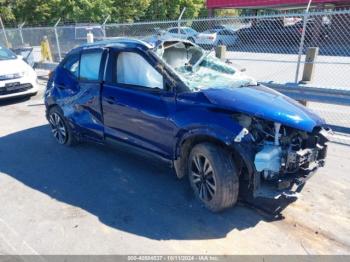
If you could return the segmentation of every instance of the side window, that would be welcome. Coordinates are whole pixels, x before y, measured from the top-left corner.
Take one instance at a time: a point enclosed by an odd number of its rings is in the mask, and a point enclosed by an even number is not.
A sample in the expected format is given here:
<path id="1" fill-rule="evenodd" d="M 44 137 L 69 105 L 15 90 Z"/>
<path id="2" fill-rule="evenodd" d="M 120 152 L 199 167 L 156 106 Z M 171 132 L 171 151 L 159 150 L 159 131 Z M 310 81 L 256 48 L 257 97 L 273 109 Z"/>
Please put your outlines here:
<path id="1" fill-rule="evenodd" d="M 74 54 L 69 57 L 68 58 L 63 65 L 63 69 L 64 68 L 69 71 L 77 78 L 79 77 L 79 61 L 80 57 L 79 54 Z"/>
<path id="2" fill-rule="evenodd" d="M 96 50 L 98 51 L 88 52 L 82 53 L 80 61 L 80 79 L 83 80 L 98 80 L 99 78 L 100 67 L 103 50 Z"/>
<path id="3" fill-rule="evenodd" d="M 172 29 L 168 31 L 171 33 L 178 33 L 178 29 Z"/>
<path id="4" fill-rule="evenodd" d="M 163 89 L 163 76 L 139 54 L 132 52 L 122 52 L 117 56 L 116 71 L 116 75 L 117 83 L 129 85 L 140 86 L 148 88 L 158 88 Z"/>

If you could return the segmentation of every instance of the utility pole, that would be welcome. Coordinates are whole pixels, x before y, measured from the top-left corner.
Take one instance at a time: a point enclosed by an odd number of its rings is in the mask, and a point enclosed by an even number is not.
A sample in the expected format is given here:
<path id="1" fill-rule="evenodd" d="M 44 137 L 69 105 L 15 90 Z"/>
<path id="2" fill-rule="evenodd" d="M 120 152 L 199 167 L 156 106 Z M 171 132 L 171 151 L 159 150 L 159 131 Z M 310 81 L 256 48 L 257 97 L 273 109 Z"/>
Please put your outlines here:
<path id="1" fill-rule="evenodd" d="M 5 39 L 6 45 L 9 49 L 10 46 L 9 45 L 8 38 L 7 37 L 5 28 L 1 17 L 0 15 L 0 24 L 2 28 Z"/>

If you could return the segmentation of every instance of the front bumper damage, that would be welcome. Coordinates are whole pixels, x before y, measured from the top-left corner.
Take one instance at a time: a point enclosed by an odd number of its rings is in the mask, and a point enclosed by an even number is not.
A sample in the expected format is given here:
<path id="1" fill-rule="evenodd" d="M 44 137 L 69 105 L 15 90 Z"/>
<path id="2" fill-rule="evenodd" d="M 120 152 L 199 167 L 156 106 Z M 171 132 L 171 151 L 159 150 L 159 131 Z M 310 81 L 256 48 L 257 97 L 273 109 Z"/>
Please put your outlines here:
<path id="1" fill-rule="evenodd" d="M 294 202 L 298 199 L 300 193 L 304 187 L 305 183 L 316 173 L 319 167 L 323 167 L 325 162 L 324 160 L 313 163 L 313 168 L 304 170 L 296 175 L 290 175 L 283 178 L 279 178 L 275 183 L 262 183 L 260 181 L 260 186 L 250 195 L 245 199 L 246 202 L 268 213 L 273 215 L 277 215 L 281 213 L 288 205 Z M 258 179 L 261 178 L 257 174 Z"/>
<path id="2" fill-rule="evenodd" d="M 256 153 L 252 148 L 243 143 L 235 145 L 235 152 L 239 151 L 247 169 L 247 173 L 241 177 L 240 186 L 240 200 L 247 205 L 256 208 L 277 218 L 277 217 L 281 216 L 281 212 L 290 204 L 296 201 L 300 195 L 300 193 L 304 187 L 306 182 L 316 173 L 319 168 L 325 166 L 325 159 L 327 155 L 327 144 L 324 143 L 329 140 L 324 137 L 323 145 L 317 144 L 315 148 L 308 148 L 298 151 L 295 157 L 300 165 L 298 172 L 292 173 L 281 173 L 278 178 L 272 181 L 266 181 L 263 177 L 261 173 L 256 170 L 254 163 L 254 157 Z"/>

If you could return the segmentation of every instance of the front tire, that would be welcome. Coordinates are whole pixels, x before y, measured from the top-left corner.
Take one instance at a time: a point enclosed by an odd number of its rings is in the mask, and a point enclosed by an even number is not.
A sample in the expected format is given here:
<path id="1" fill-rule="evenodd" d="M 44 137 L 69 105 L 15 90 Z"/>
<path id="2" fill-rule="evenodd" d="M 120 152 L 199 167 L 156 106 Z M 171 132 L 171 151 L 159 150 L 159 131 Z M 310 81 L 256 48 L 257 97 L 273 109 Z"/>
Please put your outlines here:
<path id="1" fill-rule="evenodd" d="M 71 146 L 75 145 L 77 142 L 71 129 L 61 110 L 56 106 L 49 110 L 49 113 L 48 118 L 52 133 L 57 142 L 62 145 Z"/>
<path id="2" fill-rule="evenodd" d="M 230 154 L 223 148 L 214 144 L 208 143 L 202 143 L 195 146 L 190 153 L 188 161 L 188 174 L 191 186 L 196 196 L 205 206 L 205 207 L 214 212 L 218 212 L 233 206 L 237 201 L 239 189 L 239 180 L 235 164 Z"/>

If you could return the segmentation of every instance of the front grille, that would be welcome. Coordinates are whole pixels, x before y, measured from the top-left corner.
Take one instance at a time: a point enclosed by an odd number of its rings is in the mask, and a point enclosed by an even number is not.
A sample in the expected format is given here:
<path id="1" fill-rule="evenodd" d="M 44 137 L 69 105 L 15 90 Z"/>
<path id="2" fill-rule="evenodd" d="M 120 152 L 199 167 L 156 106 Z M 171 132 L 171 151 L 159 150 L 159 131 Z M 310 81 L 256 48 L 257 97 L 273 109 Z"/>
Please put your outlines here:
<path id="1" fill-rule="evenodd" d="M 14 90 L 7 90 L 6 87 L 0 87 L 0 95 L 6 95 L 16 93 L 23 92 L 28 90 L 34 87 L 30 84 L 19 84 L 19 85 L 15 87 L 17 88 Z"/>

